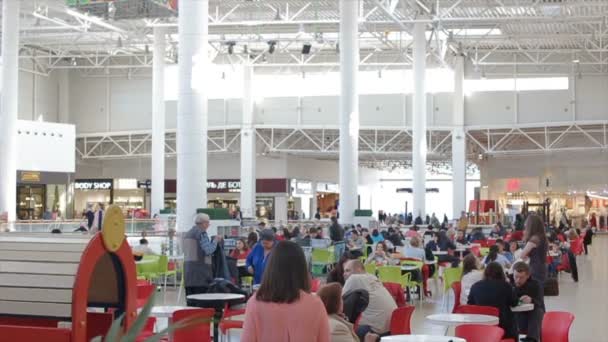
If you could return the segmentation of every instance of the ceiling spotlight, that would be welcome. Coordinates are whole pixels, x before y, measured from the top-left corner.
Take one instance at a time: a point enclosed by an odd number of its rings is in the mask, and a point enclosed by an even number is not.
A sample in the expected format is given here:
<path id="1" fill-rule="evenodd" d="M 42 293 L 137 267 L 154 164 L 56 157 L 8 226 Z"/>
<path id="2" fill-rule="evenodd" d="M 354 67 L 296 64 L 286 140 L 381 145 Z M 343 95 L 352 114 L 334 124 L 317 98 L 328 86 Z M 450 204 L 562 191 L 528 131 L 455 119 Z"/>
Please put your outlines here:
<path id="1" fill-rule="evenodd" d="M 304 55 L 306 55 L 310 54 L 312 46 L 310 43 L 307 43 L 303 44 L 301 53 Z"/>
<path id="2" fill-rule="evenodd" d="M 273 54 L 275 51 L 277 42 L 275 41 L 269 41 L 268 44 L 268 50 L 269 54 Z"/>
<path id="3" fill-rule="evenodd" d="M 572 60 L 572 63 L 576 63 L 574 64 L 580 63 L 580 60 L 579 59 L 576 59 Z"/>

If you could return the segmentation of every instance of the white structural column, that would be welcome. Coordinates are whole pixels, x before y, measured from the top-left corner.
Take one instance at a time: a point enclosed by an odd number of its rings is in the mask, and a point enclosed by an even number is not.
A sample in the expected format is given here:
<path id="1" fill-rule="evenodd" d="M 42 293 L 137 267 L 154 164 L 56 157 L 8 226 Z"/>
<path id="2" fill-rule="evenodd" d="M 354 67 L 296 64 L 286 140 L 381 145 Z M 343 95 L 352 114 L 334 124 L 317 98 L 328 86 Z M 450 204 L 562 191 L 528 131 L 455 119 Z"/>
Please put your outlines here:
<path id="1" fill-rule="evenodd" d="M 2 64 L 1 88 L 2 93 L 0 110 L 0 214 L 4 212 L 8 213 L 8 220 L 13 222 L 16 218 L 16 183 L 17 179 L 16 170 L 16 129 L 18 114 L 18 85 L 19 63 L 18 58 L 19 36 L 19 19 L 20 1 L 2 1 L 2 40 L 1 44 Z"/>
<path id="2" fill-rule="evenodd" d="M 165 51 L 166 29 L 162 27 L 154 27 L 154 34 L 153 64 L 152 87 L 152 147 L 151 170 L 151 207 L 153 215 L 159 213 L 164 207 L 164 195 L 165 191 L 164 187 L 165 173 L 165 111 L 164 88 Z"/>
<path id="3" fill-rule="evenodd" d="M 244 76 L 244 84 L 242 104 L 243 108 L 241 135 L 241 166 L 240 181 L 241 185 L 240 202 L 240 208 L 243 217 L 250 218 L 255 218 L 256 186 L 256 136 L 253 124 L 254 111 L 253 88 L 252 84 L 253 80 L 253 67 L 249 64 L 244 66 L 243 70 Z"/>
<path id="4" fill-rule="evenodd" d="M 357 1 L 347 0 L 340 0 L 340 60 L 341 82 L 340 111 L 339 125 L 340 129 L 339 134 L 340 147 L 339 156 L 339 186 L 340 190 L 339 207 L 340 222 L 351 225 L 354 221 L 354 212 L 357 207 L 358 167 L 359 112 L 359 104 L 357 84 L 359 61 L 358 26 L 358 17 L 359 7 Z"/>
<path id="5" fill-rule="evenodd" d="M 466 135 L 464 129 L 464 90 L 463 86 L 464 80 L 464 56 L 456 56 L 454 63 L 454 83 L 453 106 L 452 152 L 453 186 L 453 214 L 452 218 L 456 219 L 460 217 L 460 212 L 466 210 Z"/>
<path id="6" fill-rule="evenodd" d="M 192 226 L 196 208 L 207 208 L 207 131 L 208 127 L 207 112 L 208 106 L 205 86 L 207 81 L 205 76 L 208 66 L 208 0 L 180 0 L 179 7 L 178 29 L 179 33 L 178 70 L 177 152 L 177 229 L 181 231 L 187 230 Z"/>
<path id="7" fill-rule="evenodd" d="M 311 190 L 312 196 L 310 206 L 311 204 L 310 213 L 310 217 L 308 217 L 308 219 L 313 220 L 315 217 L 317 210 L 318 205 L 317 194 L 317 182 L 313 181 L 312 183 L 311 181 Z"/>
<path id="8" fill-rule="evenodd" d="M 413 217 L 419 216 L 424 219 L 426 212 L 425 208 L 426 192 L 426 156 L 427 152 L 426 129 L 427 124 L 426 91 L 426 82 L 425 78 L 426 68 L 426 39 L 425 35 L 426 23 L 416 23 L 414 26 L 413 61 L 413 78 L 414 82 L 413 107 L 413 149 L 412 153 L 413 183 Z"/>

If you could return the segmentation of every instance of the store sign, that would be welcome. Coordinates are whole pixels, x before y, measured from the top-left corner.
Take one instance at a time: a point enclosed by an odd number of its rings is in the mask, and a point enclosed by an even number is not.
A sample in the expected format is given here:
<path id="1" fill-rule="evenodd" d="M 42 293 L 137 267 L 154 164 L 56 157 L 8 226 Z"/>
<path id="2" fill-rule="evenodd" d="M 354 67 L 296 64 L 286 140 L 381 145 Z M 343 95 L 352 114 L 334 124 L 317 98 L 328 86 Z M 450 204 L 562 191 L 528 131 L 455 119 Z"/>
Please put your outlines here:
<path id="1" fill-rule="evenodd" d="M 295 194 L 302 195 L 307 195 L 312 194 L 312 182 L 306 181 L 300 181 L 292 180 L 292 188 L 295 188 Z"/>
<path id="2" fill-rule="evenodd" d="M 74 190 L 111 190 L 113 187 L 113 179 L 100 179 L 98 180 L 76 180 L 74 183 Z"/>
<path id="3" fill-rule="evenodd" d="M 240 192 L 241 188 L 240 180 L 209 180 L 207 183 L 207 189 L 208 193 L 217 193 L 236 192 Z"/>
<path id="4" fill-rule="evenodd" d="M 30 171 L 23 171 L 22 170 L 20 180 L 21 178 L 21 182 L 40 182 L 41 180 L 41 176 L 40 172 Z"/>
<path id="5" fill-rule="evenodd" d="M 126 190 L 131 190 L 138 189 L 138 183 L 136 179 L 119 179 L 118 178 L 116 187 L 117 189 Z"/>
<path id="6" fill-rule="evenodd" d="M 147 190 L 151 189 L 151 180 L 148 179 L 148 180 L 142 182 L 140 181 L 137 182 L 137 187 L 141 189 L 147 189 Z"/>

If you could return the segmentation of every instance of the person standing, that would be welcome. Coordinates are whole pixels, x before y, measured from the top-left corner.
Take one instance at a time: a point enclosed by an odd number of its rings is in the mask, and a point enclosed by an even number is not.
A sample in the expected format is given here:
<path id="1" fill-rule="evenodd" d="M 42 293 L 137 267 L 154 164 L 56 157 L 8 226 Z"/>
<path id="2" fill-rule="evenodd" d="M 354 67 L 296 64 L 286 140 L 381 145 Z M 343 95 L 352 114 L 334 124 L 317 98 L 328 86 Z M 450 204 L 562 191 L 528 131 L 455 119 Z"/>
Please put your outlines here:
<path id="1" fill-rule="evenodd" d="M 92 209 L 92 205 L 88 203 L 86 211 L 84 215 L 86 217 L 87 223 L 87 229 L 90 230 L 91 230 L 92 227 L 94 222 L 95 216 L 95 214 Z"/>
<path id="2" fill-rule="evenodd" d="M 344 230 L 342 226 L 338 222 L 337 217 L 333 216 L 331 219 L 332 224 L 329 228 L 329 232 L 330 238 L 334 247 L 334 255 L 336 263 L 339 260 L 345 249 L 344 234 Z"/>
<path id="3" fill-rule="evenodd" d="M 533 304 L 535 308 L 531 311 L 515 313 L 518 324 L 519 332 L 526 332 L 526 338 L 520 341 L 535 342 L 540 341 L 542 322 L 545 311 L 544 299 L 542 293 L 541 285 L 530 277 L 530 268 L 525 262 L 517 262 L 513 267 L 513 276 L 516 295 L 523 304 Z"/>
<path id="4" fill-rule="evenodd" d="M 323 303 L 318 296 L 311 294 L 311 283 L 308 268 L 303 250 L 296 243 L 289 241 L 282 241 L 277 244 L 275 250 L 270 258 L 259 289 L 247 302 L 241 342 L 272 341 L 311 342 L 330 342 L 329 320 Z"/>
<path id="5" fill-rule="evenodd" d="M 212 256 L 218 247 L 218 245 L 223 239 L 220 235 L 210 239 L 207 233 L 210 222 L 208 214 L 198 214 L 195 218 L 194 225 L 184 236 L 183 240 L 184 262 L 184 281 L 186 296 L 194 294 L 206 293 L 210 284 L 213 280 Z M 187 300 L 187 306 L 196 306 L 194 302 Z"/>
<path id="6" fill-rule="evenodd" d="M 321 216 L 320 207 L 317 207 L 316 212 L 314 216 L 314 217 L 316 220 L 320 220 L 321 218 Z"/>
<path id="7" fill-rule="evenodd" d="M 276 245 L 274 232 L 270 229 L 265 229 L 260 234 L 260 240 L 253 248 L 247 257 L 246 264 L 247 271 L 254 276 L 254 285 L 260 284 L 269 258 L 275 245 Z"/>
<path id="8" fill-rule="evenodd" d="M 539 283 L 541 288 L 541 297 L 543 297 L 543 287 L 547 278 L 548 271 L 546 263 L 546 258 L 548 250 L 548 242 L 545 231 L 545 228 L 541 218 L 537 215 L 530 215 L 525 222 L 524 239 L 525 243 L 526 243 L 521 254 L 521 257 L 524 261 L 529 259 L 529 263 L 531 271 L 530 276 Z"/>
<path id="9" fill-rule="evenodd" d="M 101 231 L 103 226 L 103 221 L 105 212 L 104 209 L 104 204 L 100 203 L 98 203 L 98 207 L 95 213 L 91 230 L 93 232 Z"/>
<path id="10" fill-rule="evenodd" d="M 462 211 L 458 223 L 458 229 L 466 232 L 469 223 L 468 220 L 467 213 L 464 211 Z"/>

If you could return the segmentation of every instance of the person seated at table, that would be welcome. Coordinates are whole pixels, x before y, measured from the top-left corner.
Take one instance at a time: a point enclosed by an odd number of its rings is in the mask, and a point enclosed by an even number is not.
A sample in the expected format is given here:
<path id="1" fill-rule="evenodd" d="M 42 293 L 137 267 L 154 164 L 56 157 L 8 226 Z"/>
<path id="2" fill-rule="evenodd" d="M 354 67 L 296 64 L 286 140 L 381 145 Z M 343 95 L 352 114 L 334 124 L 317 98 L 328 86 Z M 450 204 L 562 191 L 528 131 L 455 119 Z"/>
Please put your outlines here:
<path id="1" fill-rule="evenodd" d="M 409 246 L 405 246 L 402 250 L 403 250 L 402 255 L 406 258 L 412 258 L 422 260 L 426 259 L 425 258 L 425 251 L 421 246 L 421 241 L 419 237 L 415 236 L 411 238 L 409 242 Z"/>
<path id="2" fill-rule="evenodd" d="M 246 259 L 249 254 L 251 250 L 249 249 L 245 240 L 245 239 L 241 238 L 236 241 L 236 247 L 230 254 L 231 257 L 237 260 L 242 260 Z"/>
<path id="3" fill-rule="evenodd" d="M 548 274 L 556 276 L 558 273 L 557 269 L 561 262 L 561 257 L 562 255 L 561 250 L 559 244 L 553 243 L 549 243 L 549 251 L 551 262 L 547 264 L 548 270 Z"/>
<path id="4" fill-rule="evenodd" d="M 373 244 L 384 241 L 384 237 L 383 236 L 378 230 L 379 229 L 375 229 L 372 231 L 371 238 Z"/>
<path id="5" fill-rule="evenodd" d="M 305 256 L 302 248 L 292 241 L 282 241 L 277 244 L 269 258 L 266 271 L 264 273 L 260 288 L 247 302 L 243 330 L 241 341 L 246 342 L 269 341 L 281 341 L 304 342 L 313 341 L 330 342 L 330 335 L 329 322 L 323 303 L 319 297 L 310 293 L 311 289 L 311 282 Z"/>
<path id="6" fill-rule="evenodd" d="M 505 250 L 505 242 L 501 239 L 497 239 L 495 244 L 497 245 L 499 250 L 499 254 L 505 257 L 508 261 L 510 265 L 512 265 L 514 261 L 514 257 L 512 253 L 509 251 Z"/>
<path id="7" fill-rule="evenodd" d="M 495 262 L 499 264 L 505 269 L 509 269 L 511 264 L 510 263 L 506 257 L 499 253 L 499 249 L 498 245 L 493 245 L 489 247 L 489 254 L 485 256 L 482 262 L 484 265 L 488 265 L 490 263 Z"/>
<path id="8" fill-rule="evenodd" d="M 502 339 L 512 338 L 516 340 L 518 336 L 516 324 L 511 307 L 518 305 L 518 300 L 511 286 L 506 280 L 504 271 L 501 265 L 495 262 L 491 262 L 485 267 L 484 276 L 482 280 L 477 282 L 472 286 L 468 296 L 467 304 L 472 305 L 492 306 L 499 309 L 499 326 L 504 329 L 505 333 Z"/>
<path id="9" fill-rule="evenodd" d="M 358 259 L 358 257 L 349 252 L 345 252 L 331 270 L 329 271 L 326 279 L 326 283 L 330 283 L 335 282 L 339 283 L 340 285 L 344 285 L 345 281 L 344 276 L 344 266 L 347 261 L 355 259 Z"/>
<path id="10" fill-rule="evenodd" d="M 373 244 L 373 240 L 372 239 L 368 229 L 364 228 L 361 230 L 361 234 L 362 236 L 365 240 L 367 245 L 371 245 Z"/>
<path id="11" fill-rule="evenodd" d="M 502 224 L 501 222 L 497 222 L 493 227 L 491 233 L 490 232 L 490 237 L 495 238 L 501 238 L 505 236 L 506 234 L 506 230 Z"/>
<path id="12" fill-rule="evenodd" d="M 350 237 L 347 243 L 347 249 L 351 254 L 359 256 L 363 256 L 363 250 L 366 244 L 365 239 L 357 232 L 358 231 L 353 229 L 351 232 Z"/>
<path id="13" fill-rule="evenodd" d="M 466 232 L 458 230 L 460 231 L 457 231 L 455 241 L 457 244 L 466 245 L 468 244 L 468 242 L 465 236 L 465 233 Z"/>
<path id="14" fill-rule="evenodd" d="M 350 260 L 345 264 L 344 271 L 344 277 L 346 281 L 342 292 L 343 296 L 352 291 L 359 290 L 365 290 L 369 295 L 369 300 L 367 308 L 362 313 L 356 333 L 360 340 L 363 341 L 368 332 L 372 332 L 381 336 L 390 333 L 390 323 L 393 310 L 397 308 L 396 302 L 376 276 L 366 273 L 363 264 L 358 260 Z"/>
<path id="15" fill-rule="evenodd" d="M 406 231 L 405 236 L 407 238 L 411 238 L 415 236 L 419 236 L 418 229 L 417 225 L 413 225 Z"/>
<path id="16" fill-rule="evenodd" d="M 472 254 L 468 254 L 463 260 L 463 271 L 461 281 L 461 292 L 459 300 L 461 305 L 466 305 L 468 300 L 468 295 L 472 286 L 483 278 L 483 272 L 479 268 L 479 263 L 477 258 Z"/>
<path id="17" fill-rule="evenodd" d="M 399 230 L 392 227 L 390 227 L 385 238 L 385 242 L 390 242 L 390 243 L 393 247 L 394 248 L 399 247 L 403 247 L 403 242 L 401 241 L 405 239 L 404 238 Z"/>
<path id="18" fill-rule="evenodd" d="M 258 236 L 256 232 L 251 232 L 248 234 L 247 241 L 247 245 L 249 249 L 251 249 L 257 244 L 258 240 Z"/>
<path id="19" fill-rule="evenodd" d="M 521 259 L 521 257 L 522 249 L 520 249 L 517 241 L 513 241 L 513 240 L 509 242 L 509 250 L 510 252 L 513 256 L 513 260 L 516 261 Z"/>
<path id="20" fill-rule="evenodd" d="M 132 248 L 133 254 L 144 255 L 156 255 L 156 253 L 149 247 L 149 243 L 147 239 L 143 238 L 139 240 L 139 245 L 135 246 Z"/>
<path id="21" fill-rule="evenodd" d="M 267 262 L 275 245 L 276 245 L 274 232 L 269 229 L 265 229 L 260 234 L 260 241 L 255 245 L 246 259 L 246 267 L 248 272 L 254 276 L 254 280 L 253 285 L 259 284 L 261 282 Z"/>
<path id="22" fill-rule="evenodd" d="M 322 234 L 322 228 L 319 228 L 311 227 L 309 230 L 308 238 L 311 239 L 323 239 Z"/>
<path id="23" fill-rule="evenodd" d="M 371 264 L 373 263 L 379 265 L 389 265 L 393 263 L 393 261 L 388 254 L 387 246 L 386 246 L 385 242 L 377 242 L 375 251 L 370 254 L 366 260 L 366 264 Z"/>
<path id="24" fill-rule="evenodd" d="M 473 242 L 478 241 L 482 241 L 486 240 L 486 237 L 483 232 L 481 227 L 475 227 L 469 238 L 470 241 Z"/>
<path id="25" fill-rule="evenodd" d="M 536 342 L 540 341 L 542 321 L 544 314 L 544 299 L 542 294 L 542 290 L 539 283 L 530 277 L 530 267 L 524 262 L 518 262 L 513 266 L 514 270 L 513 275 L 516 295 L 521 303 L 534 305 L 534 310 L 515 313 L 520 333 L 526 333 L 526 338 L 520 341 L 532 341 Z"/>
<path id="26" fill-rule="evenodd" d="M 354 331 L 354 326 L 346 318 L 343 313 L 342 285 L 338 283 L 332 282 L 320 288 L 320 290 L 316 293 L 320 298 L 324 304 L 328 316 L 332 342 L 359 342 L 359 338 Z M 380 337 L 377 335 L 369 332 L 365 337 L 365 342 L 375 342 Z"/>
<path id="27" fill-rule="evenodd" d="M 456 247 L 452 241 L 448 237 L 446 231 L 440 231 L 438 234 L 437 246 L 438 246 L 440 251 L 447 252 L 447 254 L 443 254 L 438 256 L 438 260 L 440 263 L 447 262 L 451 263 L 453 267 L 458 267 L 460 260 L 458 256 L 452 255 L 456 249 Z"/>

